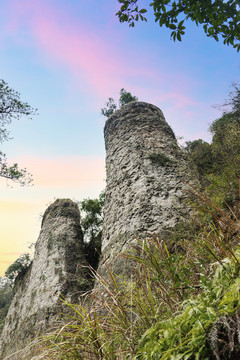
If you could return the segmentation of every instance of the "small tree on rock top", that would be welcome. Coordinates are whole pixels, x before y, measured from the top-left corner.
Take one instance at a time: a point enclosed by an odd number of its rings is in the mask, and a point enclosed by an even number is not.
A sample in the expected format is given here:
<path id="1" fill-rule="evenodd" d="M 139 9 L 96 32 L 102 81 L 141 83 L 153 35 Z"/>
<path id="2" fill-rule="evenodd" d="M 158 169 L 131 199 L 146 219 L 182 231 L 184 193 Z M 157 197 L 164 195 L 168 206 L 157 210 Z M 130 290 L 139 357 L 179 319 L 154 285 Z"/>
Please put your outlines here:
<path id="1" fill-rule="evenodd" d="M 128 92 L 123 88 L 120 90 L 119 107 L 120 108 L 128 103 L 132 102 L 133 101 L 138 101 L 138 99 L 135 95 L 134 97 L 130 92 Z M 106 104 L 105 103 L 106 107 L 101 109 L 101 115 L 108 117 L 112 114 L 117 110 L 117 105 L 114 99 L 112 98 L 108 98 L 108 102 Z"/>

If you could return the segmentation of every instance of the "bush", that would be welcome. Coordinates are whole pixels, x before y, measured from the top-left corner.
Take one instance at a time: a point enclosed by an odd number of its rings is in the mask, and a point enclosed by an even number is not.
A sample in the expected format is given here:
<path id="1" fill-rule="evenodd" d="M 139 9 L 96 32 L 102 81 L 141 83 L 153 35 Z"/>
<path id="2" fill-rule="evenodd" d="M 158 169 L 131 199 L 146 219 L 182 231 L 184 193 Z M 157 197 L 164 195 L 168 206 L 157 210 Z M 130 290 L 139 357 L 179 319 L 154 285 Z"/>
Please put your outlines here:
<path id="1" fill-rule="evenodd" d="M 26 270 L 29 266 L 31 262 L 29 254 L 23 254 L 12 264 L 8 267 L 5 273 L 5 276 L 10 280 L 13 282 L 14 282 L 17 276 Z"/>
<path id="2" fill-rule="evenodd" d="M 133 101 L 137 101 L 139 99 L 135 96 L 134 96 L 129 92 L 128 92 L 123 88 L 120 90 L 119 107 L 120 108 L 128 103 Z M 106 107 L 101 109 L 101 115 L 108 117 L 114 113 L 117 109 L 117 105 L 114 99 L 112 98 L 108 98 L 108 100 L 106 104 L 105 103 Z"/>
<path id="3" fill-rule="evenodd" d="M 212 136 L 212 143 L 209 144 L 201 139 L 186 143 L 185 149 L 190 160 L 198 170 L 203 191 L 211 197 L 215 204 L 221 207 L 226 206 L 232 206 L 236 200 L 239 200 L 240 196 L 239 184 L 240 178 L 240 97 L 240 88 L 235 84 L 233 93 L 231 93 L 231 99 L 227 102 L 228 112 L 225 111 L 222 116 L 211 124 L 210 129 Z"/>

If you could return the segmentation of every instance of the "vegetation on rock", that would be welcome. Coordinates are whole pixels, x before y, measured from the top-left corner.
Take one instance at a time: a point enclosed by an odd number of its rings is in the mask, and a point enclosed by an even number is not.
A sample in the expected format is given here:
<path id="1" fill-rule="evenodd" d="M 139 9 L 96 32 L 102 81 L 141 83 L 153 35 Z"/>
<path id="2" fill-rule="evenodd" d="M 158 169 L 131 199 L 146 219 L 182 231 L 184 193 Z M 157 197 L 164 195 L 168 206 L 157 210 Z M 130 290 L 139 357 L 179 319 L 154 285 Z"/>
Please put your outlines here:
<path id="1" fill-rule="evenodd" d="M 134 96 L 129 92 L 128 92 L 123 88 L 120 90 L 119 107 L 120 108 L 126 104 L 133 101 L 137 101 L 139 99 L 135 96 Z M 117 106 L 116 101 L 112 98 L 108 98 L 108 102 L 104 105 L 107 107 L 101 109 L 101 115 L 108 117 L 114 113 L 117 109 Z"/>
<path id="2" fill-rule="evenodd" d="M 18 276 L 24 273 L 25 273 L 31 262 L 30 256 L 27 252 L 26 254 L 21 255 L 18 259 L 14 261 L 14 263 L 10 265 L 7 269 L 5 273 L 5 276 L 11 281 L 12 285 L 17 277 Z"/>

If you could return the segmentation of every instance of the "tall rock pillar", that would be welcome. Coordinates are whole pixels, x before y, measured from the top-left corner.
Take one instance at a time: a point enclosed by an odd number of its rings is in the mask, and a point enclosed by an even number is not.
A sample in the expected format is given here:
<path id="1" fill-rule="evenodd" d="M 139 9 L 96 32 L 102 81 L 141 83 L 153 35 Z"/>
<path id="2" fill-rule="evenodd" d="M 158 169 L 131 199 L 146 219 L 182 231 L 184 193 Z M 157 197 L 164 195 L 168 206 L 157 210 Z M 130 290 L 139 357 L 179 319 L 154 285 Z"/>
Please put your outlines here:
<path id="1" fill-rule="evenodd" d="M 83 236 L 80 224 L 80 214 L 77 204 L 68 199 L 58 199 L 45 211 L 42 222 L 42 226 L 40 234 L 35 246 L 35 252 L 33 261 L 26 273 L 19 274 L 15 282 L 14 289 L 14 296 L 9 309 L 0 341 L 0 360 L 5 359 L 6 355 L 10 360 L 28 359 L 25 354 L 17 351 L 23 348 L 28 342 L 51 327 L 57 319 L 67 307 L 63 306 L 58 297 L 61 295 L 73 302 L 77 301 L 81 293 L 89 287 L 89 279 L 83 268 L 84 264 L 86 269 L 85 250 L 83 240 Z M 9 355 L 16 352 L 16 354 L 11 356 Z"/>
<path id="2" fill-rule="evenodd" d="M 102 258 L 99 268 L 101 273 L 105 260 L 112 260 L 115 265 L 112 269 L 117 272 L 124 273 L 122 267 L 122 260 L 116 261 L 116 255 L 129 248 L 133 242 L 136 236 L 146 236 L 147 232 L 161 234 L 164 229 L 174 228 L 181 218 L 185 217 L 190 212 L 185 201 L 187 196 L 186 187 L 189 180 L 189 165 L 186 161 L 183 153 L 177 143 L 174 133 L 167 123 L 161 110 L 155 106 L 144 102 L 133 102 L 126 105 L 109 117 L 106 122 L 104 131 L 106 152 L 106 166 L 107 180 L 103 231 Z"/>

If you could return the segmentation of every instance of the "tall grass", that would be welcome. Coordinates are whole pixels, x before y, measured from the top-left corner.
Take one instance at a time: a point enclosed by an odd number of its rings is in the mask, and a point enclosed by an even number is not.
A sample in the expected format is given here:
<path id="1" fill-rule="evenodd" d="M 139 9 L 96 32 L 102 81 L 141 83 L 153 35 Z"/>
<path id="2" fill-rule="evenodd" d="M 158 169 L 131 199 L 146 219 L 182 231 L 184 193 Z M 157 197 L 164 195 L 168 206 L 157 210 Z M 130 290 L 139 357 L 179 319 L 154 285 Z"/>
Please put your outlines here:
<path id="1" fill-rule="evenodd" d="M 161 240 L 155 235 L 150 235 L 143 241 L 138 238 L 137 245 L 122 256 L 134 263 L 133 274 L 130 278 L 116 277 L 108 267 L 108 277 L 103 277 L 93 270 L 96 280 L 100 285 L 89 294 L 86 294 L 82 305 L 70 303 L 62 297 L 61 301 L 71 310 L 71 314 L 63 320 L 63 324 L 39 340 L 38 347 L 34 346 L 34 352 L 38 351 L 38 358 L 66 360 L 70 359 L 113 360 L 134 359 L 149 360 L 162 359 L 166 360 L 193 359 L 228 359 L 240 349 L 240 327 L 239 323 L 240 293 L 240 225 L 231 212 L 227 214 L 213 205 L 209 199 L 193 189 L 202 210 L 211 215 L 212 223 L 205 225 L 200 224 L 198 234 L 193 234 L 191 241 L 183 239 L 178 244 L 178 252 L 171 252 L 165 241 Z"/>

